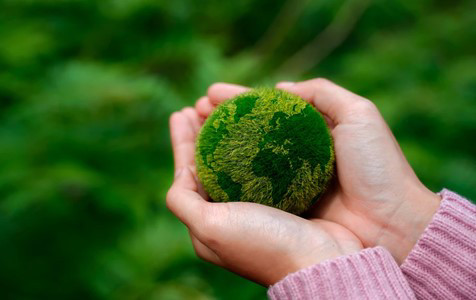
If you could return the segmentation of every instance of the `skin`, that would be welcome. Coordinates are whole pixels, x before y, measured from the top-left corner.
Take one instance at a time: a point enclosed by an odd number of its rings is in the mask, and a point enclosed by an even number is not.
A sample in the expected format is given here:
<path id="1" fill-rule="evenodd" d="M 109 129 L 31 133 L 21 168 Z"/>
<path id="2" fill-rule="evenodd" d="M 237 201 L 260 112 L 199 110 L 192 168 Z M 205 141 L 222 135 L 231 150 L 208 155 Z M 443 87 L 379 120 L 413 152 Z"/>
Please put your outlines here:
<path id="1" fill-rule="evenodd" d="M 217 83 L 208 88 L 207 96 L 199 98 L 194 109 L 189 107 L 173 114 L 170 119 L 170 124 L 176 171 L 175 180 L 167 195 L 167 207 L 188 227 L 194 248 L 198 256 L 256 282 L 266 286 L 274 284 L 288 274 L 323 261 L 358 252 L 365 247 L 383 246 L 390 252 L 398 263 L 402 263 L 421 235 L 439 206 L 440 198 L 421 183 L 406 160 L 396 140 L 375 105 L 368 100 L 346 90 L 325 79 L 315 79 L 297 83 L 287 82 L 278 83 L 276 87 L 297 94 L 314 105 L 324 116 L 330 126 L 335 145 L 337 172 L 337 179 L 334 185 L 321 201 L 304 216 L 297 216 L 269 207 L 253 203 L 232 202 L 228 203 L 211 203 L 196 178 L 194 162 L 195 139 L 203 122 L 216 106 L 225 100 L 246 91 L 246 87 L 229 84 Z"/>

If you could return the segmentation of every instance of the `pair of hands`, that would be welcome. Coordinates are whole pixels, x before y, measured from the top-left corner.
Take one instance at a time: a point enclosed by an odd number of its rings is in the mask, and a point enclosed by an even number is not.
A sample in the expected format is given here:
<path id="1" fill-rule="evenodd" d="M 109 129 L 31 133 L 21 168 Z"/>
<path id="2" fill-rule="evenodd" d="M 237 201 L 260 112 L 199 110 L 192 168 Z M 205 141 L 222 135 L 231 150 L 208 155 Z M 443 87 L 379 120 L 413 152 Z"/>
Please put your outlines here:
<path id="1" fill-rule="evenodd" d="M 357 252 L 366 247 L 382 246 L 389 250 L 398 263 L 402 263 L 428 224 L 439 205 L 439 197 L 427 189 L 418 179 L 405 158 L 396 140 L 375 105 L 371 102 L 340 87 L 325 79 L 315 79 L 298 83 L 280 82 L 276 87 L 298 95 L 310 102 L 324 115 L 330 127 L 335 146 L 337 173 L 337 182 L 307 214 L 305 218 L 263 205 L 243 202 L 211 203 L 197 180 L 194 161 L 195 139 L 204 121 L 217 105 L 229 98 L 246 91 L 246 87 L 221 83 L 214 84 L 208 90 L 207 96 L 201 97 L 194 108 L 189 107 L 173 114 L 170 119 L 170 125 L 176 172 L 174 182 L 167 195 L 167 206 L 188 228 L 195 251 L 199 257 L 263 285 L 267 286 L 275 283 L 290 273 L 326 260 Z"/>

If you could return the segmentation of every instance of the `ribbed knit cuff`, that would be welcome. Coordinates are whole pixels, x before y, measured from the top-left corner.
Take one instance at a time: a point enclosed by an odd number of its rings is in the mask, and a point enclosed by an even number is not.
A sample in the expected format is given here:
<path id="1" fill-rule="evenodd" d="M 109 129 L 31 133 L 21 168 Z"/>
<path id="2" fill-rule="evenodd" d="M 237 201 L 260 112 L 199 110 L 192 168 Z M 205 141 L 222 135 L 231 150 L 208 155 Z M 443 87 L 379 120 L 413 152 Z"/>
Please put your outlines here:
<path id="1" fill-rule="evenodd" d="M 476 299 L 476 206 L 460 196 L 445 189 L 440 192 L 442 199 L 439 209 L 417 243 L 401 266 L 403 272 L 418 299 Z"/>
<path id="2" fill-rule="evenodd" d="M 363 250 L 358 253 L 341 257 L 312 266 L 291 274 L 268 289 L 268 298 L 273 299 L 368 299 L 415 299 L 414 295 L 396 262 L 388 251 L 381 247 L 377 247 Z"/>

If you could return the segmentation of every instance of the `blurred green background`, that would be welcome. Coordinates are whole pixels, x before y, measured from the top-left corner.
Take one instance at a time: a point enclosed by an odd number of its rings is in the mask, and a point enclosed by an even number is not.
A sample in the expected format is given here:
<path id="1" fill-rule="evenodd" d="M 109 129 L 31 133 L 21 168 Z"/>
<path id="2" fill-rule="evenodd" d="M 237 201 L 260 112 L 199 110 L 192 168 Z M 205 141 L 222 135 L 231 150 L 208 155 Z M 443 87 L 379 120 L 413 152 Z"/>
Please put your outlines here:
<path id="1" fill-rule="evenodd" d="M 476 200 L 476 1 L 318 0 L 241 0 L 237 1 L 193 0 L 0 0 L 0 299 L 263 299 L 267 290 L 196 258 L 184 226 L 167 211 L 163 201 L 172 177 L 172 161 L 167 122 L 171 112 L 193 103 L 215 80 L 250 85 L 274 84 L 278 80 L 293 80 L 326 77 L 374 101 L 381 110 L 421 180 L 434 191 L 446 187 Z"/>

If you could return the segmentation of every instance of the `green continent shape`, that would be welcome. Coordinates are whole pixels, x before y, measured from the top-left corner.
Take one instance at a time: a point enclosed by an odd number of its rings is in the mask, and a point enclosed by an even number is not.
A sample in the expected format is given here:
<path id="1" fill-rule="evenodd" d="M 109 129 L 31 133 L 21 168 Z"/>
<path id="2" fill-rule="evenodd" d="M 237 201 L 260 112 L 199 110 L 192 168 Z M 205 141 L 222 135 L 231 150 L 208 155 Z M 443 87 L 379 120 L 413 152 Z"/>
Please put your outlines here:
<path id="1" fill-rule="evenodd" d="M 234 111 L 231 115 L 229 109 L 226 105 L 219 108 L 223 111 L 222 113 L 218 112 L 212 115 L 212 119 L 209 121 L 216 125 L 205 127 L 202 135 L 209 137 L 209 139 L 205 142 L 199 144 L 204 146 L 200 150 L 204 162 L 210 169 L 214 169 L 211 163 L 209 163 L 207 157 L 214 157 L 215 151 L 219 144 L 223 139 L 227 138 L 229 132 L 226 125 L 232 119 L 235 124 L 239 123 L 240 119 L 250 113 L 253 109 L 259 97 L 256 95 L 245 95 L 238 97 L 234 102 Z M 243 186 L 238 182 L 234 181 L 228 173 L 216 170 L 214 173 L 217 178 L 217 183 L 223 190 L 227 194 L 229 201 L 240 201 L 242 194 L 241 190 Z M 224 120 L 218 117 L 224 117 Z"/>
<path id="2" fill-rule="evenodd" d="M 204 164 L 211 169 L 213 169 L 212 165 L 209 161 L 209 157 L 213 158 L 214 153 L 217 147 L 220 142 L 228 133 L 225 120 L 221 118 L 229 117 L 229 112 L 226 107 L 222 107 L 220 112 L 218 112 L 210 116 L 209 122 L 214 126 L 204 126 L 202 130 L 201 136 L 205 137 L 207 141 L 202 141 L 199 145 L 199 153 L 201 153 Z"/>
<path id="3" fill-rule="evenodd" d="M 329 150 L 331 141 L 326 132 L 325 124 L 322 119 L 309 104 L 300 113 L 290 116 L 282 112 L 276 112 L 273 116 L 269 123 L 271 130 L 263 135 L 263 140 L 259 145 L 259 151 L 253 160 L 252 165 L 253 172 L 257 176 L 270 178 L 272 186 L 272 194 L 273 204 L 275 205 L 281 202 L 288 192 L 290 185 L 305 161 L 309 163 L 312 171 L 318 164 L 323 173 L 331 157 Z M 281 151 L 272 151 L 277 148 L 281 149 Z"/>
<path id="4" fill-rule="evenodd" d="M 225 191 L 229 198 L 233 200 L 234 201 L 238 201 L 241 197 L 242 191 L 241 193 L 242 186 L 241 184 L 234 181 L 233 180 L 227 173 L 223 172 L 219 172 L 215 175 L 217 175 L 217 181 L 221 188 Z"/>
<path id="5" fill-rule="evenodd" d="M 236 110 L 234 116 L 234 123 L 238 123 L 241 118 L 250 113 L 253 109 L 258 99 L 258 95 L 245 95 L 235 100 Z"/>

